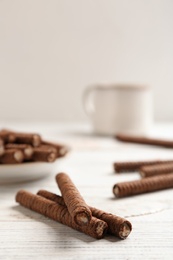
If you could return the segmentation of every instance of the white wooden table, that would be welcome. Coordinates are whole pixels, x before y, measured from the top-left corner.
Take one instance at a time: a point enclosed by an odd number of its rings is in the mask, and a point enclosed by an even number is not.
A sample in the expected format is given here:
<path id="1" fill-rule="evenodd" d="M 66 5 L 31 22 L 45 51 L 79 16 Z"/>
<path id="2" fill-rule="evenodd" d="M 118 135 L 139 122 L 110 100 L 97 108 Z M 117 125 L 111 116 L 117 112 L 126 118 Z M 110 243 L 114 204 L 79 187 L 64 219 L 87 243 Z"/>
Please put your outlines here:
<path id="1" fill-rule="evenodd" d="M 118 142 L 112 138 L 100 137 L 92 135 L 88 126 L 80 124 L 34 123 L 27 123 L 1 122 L 0 127 L 10 127 L 16 130 L 38 132 L 45 138 L 69 144 L 72 148 L 71 152 L 66 158 L 59 160 L 54 172 L 43 179 L 32 182 L 7 185 L 0 185 L 0 259 L 69 259 L 119 259 L 173 259 L 173 189 L 143 195 L 120 199 L 113 198 L 112 189 L 114 183 L 121 181 L 139 179 L 138 173 L 128 173 L 119 175 L 114 173 L 112 165 L 113 161 L 126 160 L 148 159 L 161 158 L 173 158 L 173 150 L 164 148 L 153 147 L 131 144 L 127 144 Z M 25 189 L 34 193 L 41 189 L 45 189 L 60 194 L 55 181 L 55 174 L 61 171 L 68 173 L 88 204 L 112 213 L 128 218 L 131 222 L 133 226 L 133 230 L 130 235 L 126 240 L 120 240 L 114 237 L 110 236 L 100 240 L 96 240 L 88 236 L 56 222 L 20 206 L 15 201 L 15 194 L 20 189 Z M 154 133 L 158 136 L 162 136 L 173 137 L 173 124 L 160 124 L 155 126 Z"/>

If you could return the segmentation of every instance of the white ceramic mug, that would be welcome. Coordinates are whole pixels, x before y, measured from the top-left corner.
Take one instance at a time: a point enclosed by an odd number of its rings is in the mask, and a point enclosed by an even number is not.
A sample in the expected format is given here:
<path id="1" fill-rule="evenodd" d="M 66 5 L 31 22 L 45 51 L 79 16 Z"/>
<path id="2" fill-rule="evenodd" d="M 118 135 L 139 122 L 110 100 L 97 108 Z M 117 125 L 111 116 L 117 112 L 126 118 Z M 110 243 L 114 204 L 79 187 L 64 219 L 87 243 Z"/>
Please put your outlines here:
<path id="1" fill-rule="evenodd" d="M 132 85 L 127 84 L 123 85 L 112 84 L 110 85 L 99 85 L 91 86 L 86 89 L 84 93 L 83 100 L 84 108 L 87 114 L 91 120 L 94 128 L 95 133 L 99 134 L 112 135 L 119 133 L 123 133 L 143 135 L 148 133 L 151 127 L 152 123 L 153 116 L 152 101 L 152 95 L 151 90 L 148 86 Z"/>

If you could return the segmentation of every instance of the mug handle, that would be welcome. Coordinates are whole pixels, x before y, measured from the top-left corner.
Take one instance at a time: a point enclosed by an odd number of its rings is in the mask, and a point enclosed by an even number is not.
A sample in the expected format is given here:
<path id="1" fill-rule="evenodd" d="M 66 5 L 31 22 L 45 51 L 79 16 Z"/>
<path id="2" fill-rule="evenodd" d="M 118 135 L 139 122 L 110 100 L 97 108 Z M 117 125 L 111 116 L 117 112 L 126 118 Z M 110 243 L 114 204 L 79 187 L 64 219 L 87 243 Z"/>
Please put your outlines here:
<path id="1" fill-rule="evenodd" d="M 89 116 L 90 116 L 95 112 L 94 99 L 93 101 L 94 93 L 97 89 L 97 86 L 89 86 L 91 87 L 87 87 L 84 92 L 83 95 L 83 106 L 85 113 Z"/>

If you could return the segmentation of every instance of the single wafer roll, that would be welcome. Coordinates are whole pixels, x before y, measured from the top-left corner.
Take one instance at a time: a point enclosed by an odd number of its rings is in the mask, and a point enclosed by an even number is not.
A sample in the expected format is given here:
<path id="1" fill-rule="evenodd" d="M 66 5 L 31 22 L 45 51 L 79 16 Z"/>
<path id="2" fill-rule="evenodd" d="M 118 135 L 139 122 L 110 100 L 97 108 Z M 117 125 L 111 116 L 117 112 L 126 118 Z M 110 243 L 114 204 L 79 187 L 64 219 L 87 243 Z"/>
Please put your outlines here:
<path id="1" fill-rule="evenodd" d="M 146 177 L 150 177 L 152 176 L 165 174 L 169 173 L 173 173 L 173 161 L 172 163 L 158 164 L 153 165 L 149 166 L 144 166 L 139 169 L 139 170 L 141 177 L 145 178 Z"/>
<path id="2" fill-rule="evenodd" d="M 13 132 L 13 133 L 15 137 L 15 141 L 13 142 L 17 143 L 26 144 L 30 144 L 35 147 L 38 147 L 41 143 L 41 138 L 39 134 L 31 133 L 23 133 Z"/>
<path id="3" fill-rule="evenodd" d="M 31 159 L 33 152 L 33 147 L 31 145 L 21 144 L 9 143 L 5 145 L 5 149 L 15 149 L 20 150 L 22 151 L 24 155 L 24 159 L 27 160 Z"/>
<path id="4" fill-rule="evenodd" d="M 51 150 L 45 149 L 43 149 L 39 147 L 38 148 L 34 148 L 33 152 L 34 150 L 31 160 L 34 161 L 49 162 L 54 162 L 56 159 L 56 152 L 55 152 Z"/>
<path id="5" fill-rule="evenodd" d="M 57 152 L 57 157 L 62 157 L 64 156 L 69 152 L 70 148 L 64 145 L 63 145 L 56 143 L 51 142 L 43 140 L 42 141 L 42 145 L 44 145 L 51 146 L 55 148 Z"/>
<path id="6" fill-rule="evenodd" d="M 9 150 L 5 150 L 3 154 L 3 155 L 0 156 L 0 163 L 5 164 L 15 164 L 23 162 L 24 158 L 24 156 L 21 150 L 13 149 L 7 149 Z"/>
<path id="7" fill-rule="evenodd" d="M 8 138 L 8 134 L 7 131 L 3 130 L 1 130 L 0 133 L 0 139 L 2 139 L 4 143 L 6 142 Z"/>
<path id="8" fill-rule="evenodd" d="M 53 152 L 57 154 L 57 149 L 55 147 L 48 145 L 43 145 L 41 144 L 38 148 L 42 150 L 47 150 L 45 151 Z"/>
<path id="9" fill-rule="evenodd" d="M 5 143 L 13 143 L 15 141 L 15 137 L 13 133 L 9 130 L 5 129 L 2 129 L 0 132 L 0 137 L 3 141 Z"/>
<path id="10" fill-rule="evenodd" d="M 159 146 L 170 148 L 173 148 L 173 141 L 171 140 L 158 139 L 146 137 L 138 136 L 133 136 L 121 134 L 117 134 L 115 137 L 120 141 L 134 143 L 143 144 Z"/>
<path id="11" fill-rule="evenodd" d="M 25 144 L 29 144 L 35 147 L 39 146 L 41 143 L 41 138 L 39 134 L 33 133 L 22 133 L 9 130 L 5 129 L 4 129 L 0 131 L 0 139 L 1 137 L 4 141 L 4 143 L 14 143 Z"/>
<path id="12" fill-rule="evenodd" d="M 127 161 L 123 162 L 115 162 L 113 165 L 115 172 L 119 173 L 124 172 L 129 172 L 138 171 L 140 167 L 144 166 L 145 165 L 150 165 L 166 163 L 172 162 L 173 164 L 173 160 L 155 160 L 151 161 L 135 161 L 131 162 Z"/>
<path id="13" fill-rule="evenodd" d="M 107 230 L 107 224 L 103 221 L 94 217 L 92 217 L 90 223 L 86 226 L 80 226 L 75 223 L 69 213 L 66 206 L 63 206 L 54 202 L 50 200 L 48 200 L 42 197 L 23 190 L 21 190 L 17 193 L 16 198 L 16 202 L 20 203 L 23 206 L 39 213 L 52 219 L 70 227 L 74 229 L 84 233 L 94 238 L 99 239 L 103 237 L 106 234 Z"/>
<path id="14" fill-rule="evenodd" d="M 2 139 L 0 137 L 0 157 L 4 152 L 4 143 Z"/>
<path id="15" fill-rule="evenodd" d="M 86 225 L 90 222 L 92 214 L 91 215 L 91 211 L 80 194 L 78 190 L 67 174 L 63 173 L 60 173 L 56 175 L 56 181 L 62 194 L 62 196 L 64 199 L 65 203 L 67 206 L 69 212 L 72 217 L 73 220 L 79 225 Z"/>
<path id="16" fill-rule="evenodd" d="M 130 233 L 132 229 L 132 227 L 131 223 L 127 220 L 121 217 L 108 213 L 90 206 L 90 210 L 91 210 L 93 216 L 102 220 L 106 222 L 108 226 L 108 232 L 122 239 L 123 239 L 127 238 Z M 60 204 L 61 205 L 66 206 L 63 198 L 60 196 L 45 190 L 39 190 L 37 194 L 48 199 L 56 202 Z"/>
<path id="17" fill-rule="evenodd" d="M 161 190 L 171 188 L 173 188 L 173 174 L 169 174 L 167 175 L 163 175 L 145 178 L 140 180 L 126 182 L 118 183 L 113 186 L 113 192 L 116 197 L 122 197 L 140 194 L 149 192 Z"/>

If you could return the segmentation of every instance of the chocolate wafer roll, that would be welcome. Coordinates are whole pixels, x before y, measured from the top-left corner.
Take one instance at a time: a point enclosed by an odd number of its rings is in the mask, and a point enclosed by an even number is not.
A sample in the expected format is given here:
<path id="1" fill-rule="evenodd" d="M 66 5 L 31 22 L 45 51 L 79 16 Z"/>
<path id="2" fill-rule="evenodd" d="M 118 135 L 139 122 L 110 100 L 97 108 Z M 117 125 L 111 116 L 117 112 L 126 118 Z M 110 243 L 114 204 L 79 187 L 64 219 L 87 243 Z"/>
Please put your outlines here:
<path id="1" fill-rule="evenodd" d="M 15 137 L 14 133 L 9 130 L 5 129 L 2 129 L 0 132 L 0 137 L 3 141 L 5 143 L 13 143 L 15 141 Z"/>
<path id="2" fill-rule="evenodd" d="M 67 206 L 69 212 L 72 217 L 72 218 L 76 224 L 81 225 L 88 225 L 89 221 L 90 222 L 92 214 L 91 215 L 91 211 L 80 194 L 78 190 L 67 174 L 63 173 L 60 173 L 56 175 L 56 181 L 62 194 L 62 196 L 64 199 L 65 203 Z"/>
<path id="3" fill-rule="evenodd" d="M 46 190 L 40 190 L 37 192 L 37 196 L 38 195 L 45 198 L 55 202 L 63 206 L 67 206 L 66 205 L 62 196 L 56 194 L 48 191 Z"/>
<path id="4" fill-rule="evenodd" d="M 144 177 L 149 177 L 157 175 L 167 174 L 169 173 L 173 173 L 173 161 L 172 163 L 158 164 L 153 165 L 149 166 L 144 166 L 139 169 L 139 170 L 141 177 L 146 178 Z"/>
<path id="5" fill-rule="evenodd" d="M 21 144 L 9 143 L 5 145 L 5 149 L 14 149 L 21 150 L 23 152 L 24 156 L 24 160 L 28 160 L 31 159 L 31 158 L 33 154 L 33 147 L 31 145 Z"/>
<path id="6" fill-rule="evenodd" d="M 0 137 L 0 157 L 4 152 L 4 143 L 2 139 Z"/>
<path id="7" fill-rule="evenodd" d="M 43 140 L 42 141 L 42 145 L 45 145 L 50 146 L 55 148 L 57 152 L 57 157 L 62 157 L 64 156 L 69 152 L 70 148 L 64 145 L 63 145 L 56 143 L 50 142 Z"/>
<path id="8" fill-rule="evenodd" d="M 45 151 L 53 152 L 57 154 L 57 149 L 55 147 L 48 145 L 40 145 L 38 148 L 42 150 L 47 150 Z"/>
<path id="9" fill-rule="evenodd" d="M 0 156 L 0 163 L 5 164 L 15 164 L 23 162 L 24 158 L 24 156 L 21 150 L 13 149 L 7 149 L 9 150 L 5 150 L 3 155 Z"/>
<path id="10" fill-rule="evenodd" d="M 21 190 L 17 193 L 16 198 L 16 202 L 20 203 L 23 206 L 39 213 L 52 219 L 70 227 L 74 229 L 84 233 L 94 238 L 98 239 L 103 238 L 107 231 L 107 226 L 106 222 L 103 221 L 94 217 L 92 217 L 90 223 L 86 226 L 80 226 L 75 223 L 70 215 L 66 206 L 63 206 L 55 202 L 42 197 L 23 190 Z"/>
<path id="11" fill-rule="evenodd" d="M 121 134 L 117 134 L 116 137 L 119 141 L 134 143 L 143 144 L 159 146 L 169 148 L 173 148 L 173 141 L 171 140 L 158 139 L 140 136 L 133 136 Z"/>
<path id="12" fill-rule="evenodd" d="M 130 233 L 132 229 L 132 227 L 131 223 L 127 220 L 121 217 L 108 213 L 90 206 L 91 207 L 89 207 L 92 213 L 92 217 L 93 216 L 106 222 L 108 226 L 108 233 L 112 234 L 122 239 L 123 239 L 127 238 Z M 39 190 L 37 194 L 43 197 L 56 202 L 57 203 L 61 205 L 66 206 L 63 198 L 60 196 L 45 190 Z"/>
<path id="13" fill-rule="evenodd" d="M 162 175 L 151 177 L 146 178 L 139 180 L 126 182 L 118 183 L 113 186 L 113 192 L 116 197 L 122 197 L 134 195 L 151 192 L 166 189 L 173 188 L 173 174 L 170 174 L 166 175 Z"/>
<path id="14" fill-rule="evenodd" d="M 14 143 L 15 142 L 16 143 L 25 144 L 29 144 L 35 147 L 38 147 L 41 143 L 41 138 L 39 134 L 31 133 L 23 133 L 13 132 L 15 139 Z"/>
<path id="15" fill-rule="evenodd" d="M 43 149 L 39 147 L 38 148 L 34 148 L 34 150 L 31 160 L 33 161 L 48 162 L 54 162 L 56 159 L 56 152 L 48 149 Z"/>
<path id="16" fill-rule="evenodd" d="M 137 170 L 141 169 L 139 168 L 145 165 L 149 165 L 160 164 L 169 162 L 173 162 L 173 160 L 155 160 L 151 161 L 135 161 L 131 162 L 127 161 L 123 162 L 117 162 L 113 163 L 113 166 L 116 173 L 127 172 L 139 171 Z"/>
<path id="17" fill-rule="evenodd" d="M 8 133 L 8 141 L 6 142 L 21 144 L 29 144 L 35 147 L 39 146 L 41 143 L 41 138 L 39 134 L 27 133 L 22 133 L 11 131 L 7 131 Z"/>

